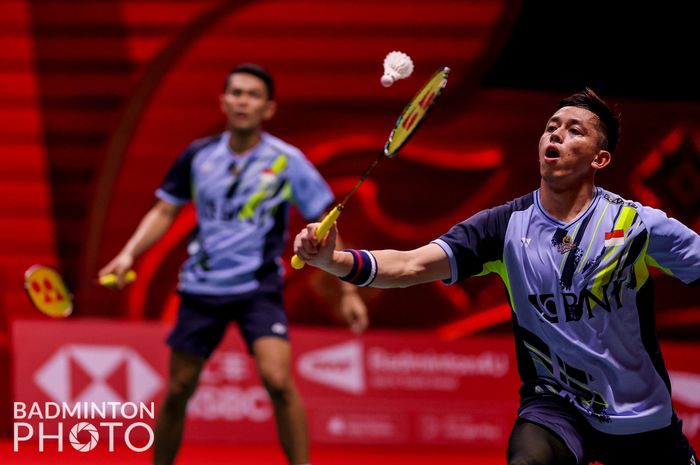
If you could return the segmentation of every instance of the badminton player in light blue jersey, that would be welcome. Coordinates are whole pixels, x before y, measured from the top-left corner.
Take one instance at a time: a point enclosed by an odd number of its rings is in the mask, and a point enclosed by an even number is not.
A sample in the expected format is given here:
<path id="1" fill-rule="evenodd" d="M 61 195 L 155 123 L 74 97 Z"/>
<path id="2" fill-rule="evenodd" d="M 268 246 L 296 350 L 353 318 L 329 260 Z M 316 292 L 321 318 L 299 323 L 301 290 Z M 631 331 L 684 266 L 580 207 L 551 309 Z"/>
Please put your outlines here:
<path id="1" fill-rule="evenodd" d="M 622 198 L 594 185 L 595 173 L 610 163 L 619 135 L 619 119 L 590 88 L 562 100 L 548 121 L 539 143 L 540 189 L 505 204 L 485 210 L 458 224 L 428 245 L 409 251 L 335 250 L 335 230 L 320 244 L 314 238 L 315 223 L 310 225 L 295 238 L 295 253 L 306 262 L 355 284 L 385 288 L 402 287 L 437 280 L 450 284 L 471 276 L 495 272 L 504 280 L 510 301 L 519 371 L 522 381 L 520 411 L 509 441 L 508 464 L 585 464 L 595 460 L 606 465 L 656 464 L 689 465 L 697 460 L 672 406 L 670 383 L 655 332 L 650 266 L 693 286 L 700 284 L 700 235 L 658 210 Z"/>
<path id="2" fill-rule="evenodd" d="M 196 388 L 204 363 L 221 341 L 229 322 L 237 322 L 242 335 L 255 359 L 261 379 L 271 398 L 280 442 L 291 465 L 309 463 L 308 431 L 303 404 L 292 380 L 290 346 L 287 333 L 287 322 L 282 297 L 282 255 L 287 234 L 288 206 L 293 203 L 310 222 L 319 218 L 334 198 L 330 188 L 300 150 L 263 131 L 261 124 L 275 114 L 274 83 L 266 69 L 254 64 L 242 64 L 233 69 L 227 77 L 220 105 L 228 120 L 228 129 L 220 135 L 193 142 L 173 164 L 156 194 L 158 201 L 146 215 L 119 255 L 100 271 L 100 275 L 114 272 L 121 278 L 132 267 L 134 259 L 165 233 L 182 205 L 192 201 L 197 213 L 197 232 L 189 247 L 189 258 L 182 267 L 179 278 L 180 305 L 176 326 L 167 339 L 171 350 L 168 387 L 155 425 L 154 465 L 172 464 L 180 445 L 187 403 Z M 366 309 L 354 286 L 342 282 L 340 312 L 357 333 L 367 326 Z"/>

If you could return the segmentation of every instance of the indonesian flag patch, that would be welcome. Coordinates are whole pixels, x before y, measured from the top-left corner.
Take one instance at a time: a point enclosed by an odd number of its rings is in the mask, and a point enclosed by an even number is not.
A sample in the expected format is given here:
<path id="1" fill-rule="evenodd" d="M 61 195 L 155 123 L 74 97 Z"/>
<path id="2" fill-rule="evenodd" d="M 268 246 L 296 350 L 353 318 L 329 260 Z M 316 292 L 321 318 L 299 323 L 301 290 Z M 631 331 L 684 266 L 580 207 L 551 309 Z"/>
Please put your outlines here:
<path id="1" fill-rule="evenodd" d="M 610 232 L 605 232 L 605 247 L 611 247 L 623 245 L 624 241 L 624 230 L 620 229 L 617 229 Z"/>

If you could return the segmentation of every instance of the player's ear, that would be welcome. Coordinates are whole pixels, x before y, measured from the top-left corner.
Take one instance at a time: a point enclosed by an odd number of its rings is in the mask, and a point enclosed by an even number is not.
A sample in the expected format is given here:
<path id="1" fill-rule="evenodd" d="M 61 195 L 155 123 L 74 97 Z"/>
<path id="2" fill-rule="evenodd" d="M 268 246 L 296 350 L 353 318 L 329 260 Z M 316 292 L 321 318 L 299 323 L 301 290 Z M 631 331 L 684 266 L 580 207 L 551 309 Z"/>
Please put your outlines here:
<path id="1" fill-rule="evenodd" d="M 610 152 L 606 150 L 600 150 L 591 163 L 592 167 L 597 170 L 605 167 L 611 162 L 612 156 Z"/>
<path id="2" fill-rule="evenodd" d="M 224 113 L 226 113 L 225 104 L 225 93 L 224 95 L 223 93 L 219 95 L 219 104 L 220 110 Z"/>
<path id="3" fill-rule="evenodd" d="M 272 118 L 275 114 L 277 109 L 277 105 L 275 100 L 269 100 L 267 104 L 267 107 L 265 111 L 263 116 L 264 120 L 268 120 Z"/>

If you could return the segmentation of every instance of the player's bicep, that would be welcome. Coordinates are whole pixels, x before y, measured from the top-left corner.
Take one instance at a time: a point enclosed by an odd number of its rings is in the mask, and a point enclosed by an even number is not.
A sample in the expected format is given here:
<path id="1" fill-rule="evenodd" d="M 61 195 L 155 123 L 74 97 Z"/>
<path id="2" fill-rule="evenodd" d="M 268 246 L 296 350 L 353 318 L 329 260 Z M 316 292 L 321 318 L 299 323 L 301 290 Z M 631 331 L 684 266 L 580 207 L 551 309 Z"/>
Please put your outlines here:
<path id="1" fill-rule="evenodd" d="M 668 275 L 674 276 L 686 283 L 690 284 L 700 279 L 700 235 L 683 224 L 672 218 L 668 218 L 663 212 L 649 208 L 644 208 L 645 222 L 650 234 L 645 260 L 648 265 L 658 268 Z"/>
<path id="2" fill-rule="evenodd" d="M 170 218 L 175 218 L 181 207 L 177 204 L 164 200 L 160 199 L 156 201 L 153 210 L 160 215 Z"/>

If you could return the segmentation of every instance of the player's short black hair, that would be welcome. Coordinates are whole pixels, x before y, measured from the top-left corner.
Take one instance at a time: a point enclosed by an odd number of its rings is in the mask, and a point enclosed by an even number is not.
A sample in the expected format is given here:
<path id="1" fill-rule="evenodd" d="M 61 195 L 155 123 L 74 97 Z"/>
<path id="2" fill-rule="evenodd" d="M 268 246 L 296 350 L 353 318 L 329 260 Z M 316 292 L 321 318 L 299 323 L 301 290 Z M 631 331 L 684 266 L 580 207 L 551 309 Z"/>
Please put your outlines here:
<path id="1" fill-rule="evenodd" d="M 270 73 L 263 67 L 254 63 L 243 63 L 237 65 L 230 70 L 226 77 L 224 84 L 224 91 L 227 89 L 231 75 L 240 73 L 249 74 L 257 77 L 264 82 L 267 92 L 268 100 L 273 100 L 275 95 L 275 86 L 274 81 Z"/>
<path id="2" fill-rule="evenodd" d="M 557 110 L 568 106 L 572 106 L 586 109 L 592 112 L 598 117 L 605 139 L 603 146 L 610 152 L 614 152 L 616 148 L 620 135 L 621 130 L 620 125 L 620 115 L 616 113 L 590 88 L 587 87 L 582 91 L 571 95 L 561 100 L 558 105 Z"/>

